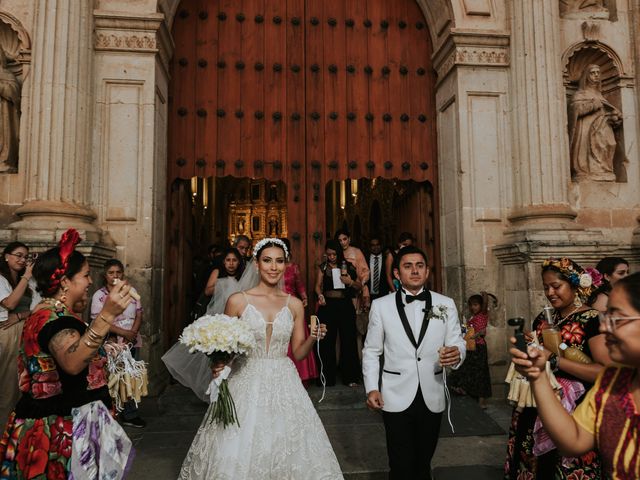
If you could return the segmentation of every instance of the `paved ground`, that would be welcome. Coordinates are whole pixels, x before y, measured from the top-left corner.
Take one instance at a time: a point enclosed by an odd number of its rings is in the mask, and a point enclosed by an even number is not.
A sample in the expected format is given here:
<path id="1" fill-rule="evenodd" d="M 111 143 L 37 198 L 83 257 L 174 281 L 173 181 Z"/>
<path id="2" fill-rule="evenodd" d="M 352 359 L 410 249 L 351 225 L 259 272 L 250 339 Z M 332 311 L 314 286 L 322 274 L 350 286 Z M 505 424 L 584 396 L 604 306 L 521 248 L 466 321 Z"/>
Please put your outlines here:
<path id="1" fill-rule="evenodd" d="M 472 400 L 465 397 L 454 397 L 453 422 L 457 434 L 452 434 L 448 426 L 443 423 L 440 441 L 433 462 L 435 480 L 485 480 L 501 478 L 501 465 L 505 456 L 506 434 L 510 413 L 509 407 L 502 402 L 491 402 L 485 414 Z M 180 385 L 172 385 L 158 398 L 145 399 L 140 411 L 148 424 L 144 430 L 126 429 L 137 448 L 137 456 L 129 478 L 137 480 L 160 480 L 176 478 L 181 464 L 205 411 L 205 405 Z M 338 386 L 327 390 L 327 396 L 321 404 L 315 402 L 320 396 L 320 390 L 314 386 L 309 390 L 332 443 L 340 464 L 347 480 L 371 480 L 386 479 L 387 465 L 384 431 L 380 415 L 369 411 L 364 407 L 364 391 Z"/>

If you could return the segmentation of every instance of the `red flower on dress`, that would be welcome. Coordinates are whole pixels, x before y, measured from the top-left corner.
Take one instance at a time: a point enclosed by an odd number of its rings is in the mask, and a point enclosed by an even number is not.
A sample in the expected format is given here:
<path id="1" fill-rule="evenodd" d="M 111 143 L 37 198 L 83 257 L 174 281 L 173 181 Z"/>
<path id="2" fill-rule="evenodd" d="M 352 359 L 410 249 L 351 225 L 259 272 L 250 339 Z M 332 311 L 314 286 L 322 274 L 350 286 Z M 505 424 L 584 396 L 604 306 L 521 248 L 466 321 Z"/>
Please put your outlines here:
<path id="1" fill-rule="evenodd" d="M 59 375 L 57 371 L 51 371 L 53 372 L 37 373 L 33 375 L 32 392 L 33 397 L 38 399 L 47 398 L 60 394 L 62 391 L 62 387 L 59 379 Z"/>
<path id="2" fill-rule="evenodd" d="M 15 412 L 9 417 L 9 421 L 7 425 L 12 425 L 14 428 L 7 428 L 4 436 L 0 445 L 0 458 L 11 462 L 15 460 L 16 452 L 20 437 L 24 424 L 24 420 L 15 420 Z M 6 445 L 6 450 L 3 454 L 2 447 Z"/>
<path id="3" fill-rule="evenodd" d="M 58 461 L 53 460 L 48 463 L 47 468 L 47 474 L 46 476 L 47 480 L 67 480 L 67 473 L 65 468 L 63 464 Z"/>
<path id="4" fill-rule="evenodd" d="M 585 333 L 580 323 L 576 322 L 571 322 L 571 323 L 564 325 L 561 330 L 561 334 L 563 341 L 569 345 L 578 345 L 582 344 Z"/>
<path id="5" fill-rule="evenodd" d="M 38 476 L 44 474 L 48 462 L 50 442 L 44 431 L 44 424 L 42 419 L 37 419 L 31 428 L 27 430 L 18 447 L 17 460 L 18 467 L 22 472 L 24 478 L 30 479 Z"/>
<path id="6" fill-rule="evenodd" d="M 23 349 L 26 356 L 29 357 L 33 356 L 41 352 L 41 351 L 38 341 L 38 334 L 44 325 L 49 320 L 51 313 L 51 311 L 47 309 L 42 309 L 31 315 L 25 322 L 25 324 L 22 338 L 23 342 Z"/>
<path id="7" fill-rule="evenodd" d="M 31 383 L 31 378 L 27 370 L 24 365 L 24 360 L 21 354 L 17 358 L 18 371 L 19 379 L 18 377 L 19 383 L 19 388 L 21 392 L 29 392 L 30 387 Z"/>
<path id="8" fill-rule="evenodd" d="M 68 459 L 71 457 L 72 445 L 72 420 L 66 420 L 64 417 L 58 416 L 54 422 L 50 426 L 50 440 L 52 444 L 52 451 L 56 453 L 60 456 Z"/>
<path id="9" fill-rule="evenodd" d="M 100 357 L 97 353 L 96 355 L 89 365 L 89 372 L 87 376 L 88 383 L 87 390 L 93 390 L 105 386 L 107 383 L 105 372 L 106 357 Z"/>
<path id="10" fill-rule="evenodd" d="M 576 470 L 575 470 L 567 476 L 567 480 L 589 480 L 589 476 L 585 474 L 584 470 L 582 469 L 578 469 Z"/>
<path id="11" fill-rule="evenodd" d="M 595 451 L 592 450 L 580 457 L 582 462 L 584 465 L 588 465 L 592 463 L 596 460 L 597 455 Z"/>

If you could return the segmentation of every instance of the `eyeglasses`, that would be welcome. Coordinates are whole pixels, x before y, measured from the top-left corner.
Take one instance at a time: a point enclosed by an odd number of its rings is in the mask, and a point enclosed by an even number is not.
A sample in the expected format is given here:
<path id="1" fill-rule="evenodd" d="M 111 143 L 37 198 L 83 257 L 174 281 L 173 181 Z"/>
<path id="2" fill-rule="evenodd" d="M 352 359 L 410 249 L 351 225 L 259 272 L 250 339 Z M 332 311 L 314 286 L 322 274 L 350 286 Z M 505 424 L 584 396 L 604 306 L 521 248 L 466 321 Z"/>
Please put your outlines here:
<path id="1" fill-rule="evenodd" d="M 624 325 L 629 322 L 636 320 L 640 320 L 640 316 L 628 317 L 623 317 L 613 316 L 608 313 L 599 313 L 600 323 L 605 326 L 606 330 L 611 333 L 615 331 L 617 327 L 617 325 L 620 326 Z M 618 322 L 624 322 L 620 324 Z"/>
<path id="2" fill-rule="evenodd" d="M 9 253 L 7 254 L 15 257 L 19 260 L 22 259 L 26 259 L 30 257 L 30 254 L 25 254 L 19 253 L 17 254 L 13 253 Z"/>

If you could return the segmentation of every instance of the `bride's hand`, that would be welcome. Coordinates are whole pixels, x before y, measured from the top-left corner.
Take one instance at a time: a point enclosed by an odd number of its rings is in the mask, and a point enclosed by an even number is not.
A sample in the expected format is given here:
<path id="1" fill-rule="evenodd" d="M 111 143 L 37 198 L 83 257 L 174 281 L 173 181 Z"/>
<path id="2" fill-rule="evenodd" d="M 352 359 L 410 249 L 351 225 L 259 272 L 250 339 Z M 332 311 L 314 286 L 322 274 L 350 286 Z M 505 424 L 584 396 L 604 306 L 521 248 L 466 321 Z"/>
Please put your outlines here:
<path id="1" fill-rule="evenodd" d="M 219 361 L 217 362 L 216 362 L 211 365 L 211 369 L 213 376 L 214 379 L 218 377 L 219 376 L 226 365 L 223 361 Z"/>
<path id="2" fill-rule="evenodd" d="M 326 335 L 327 329 L 326 324 L 322 324 L 320 323 L 310 332 L 310 336 L 314 338 L 314 339 L 318 339 L 322 340 Z"/>

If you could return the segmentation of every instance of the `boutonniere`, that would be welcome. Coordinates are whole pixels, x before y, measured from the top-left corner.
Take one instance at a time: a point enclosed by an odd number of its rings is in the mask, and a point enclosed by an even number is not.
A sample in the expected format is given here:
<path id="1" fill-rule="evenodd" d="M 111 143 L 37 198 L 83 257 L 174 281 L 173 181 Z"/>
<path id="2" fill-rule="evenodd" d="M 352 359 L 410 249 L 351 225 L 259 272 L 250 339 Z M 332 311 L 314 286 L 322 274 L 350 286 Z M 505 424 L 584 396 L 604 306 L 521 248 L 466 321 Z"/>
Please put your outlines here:
<path id="1" fill-rule="evenodd" d="M 448 314 L 447 316 L 448 309 L 446 305 L 443 305 L 439 304 L 441 305 L 436 305 L 432 306 L 432 307 L 429 314 L 429 319 L 436 319 L 441 320 L 444 322 L 447 318 Z"/>

